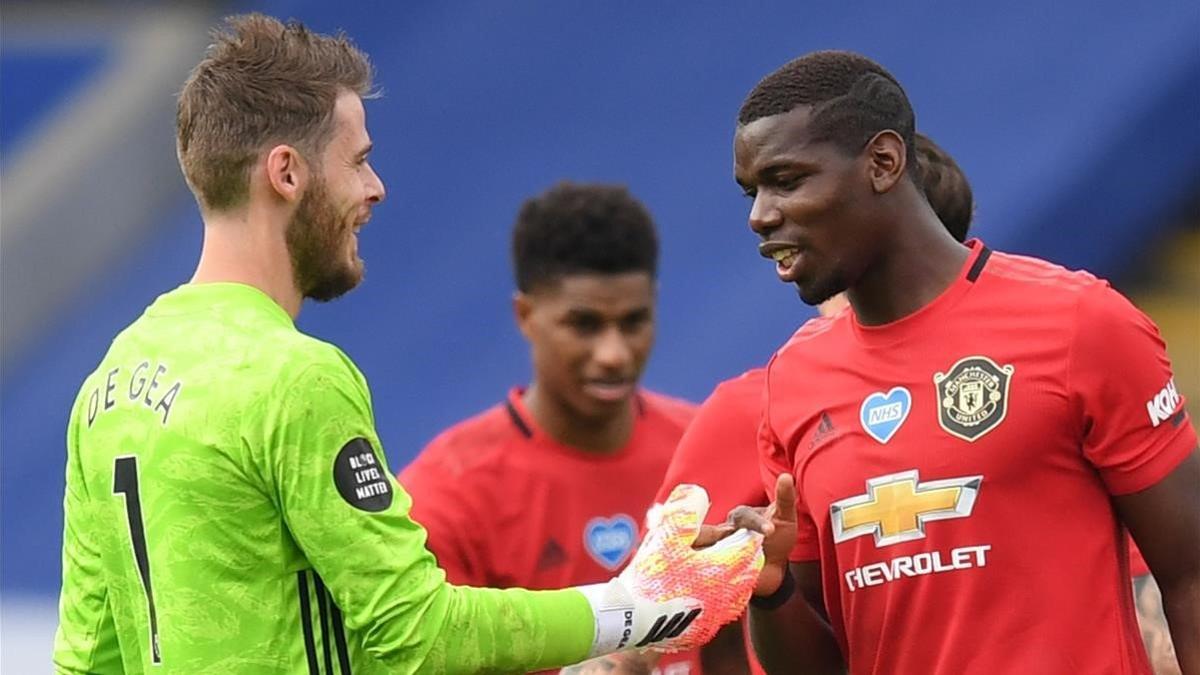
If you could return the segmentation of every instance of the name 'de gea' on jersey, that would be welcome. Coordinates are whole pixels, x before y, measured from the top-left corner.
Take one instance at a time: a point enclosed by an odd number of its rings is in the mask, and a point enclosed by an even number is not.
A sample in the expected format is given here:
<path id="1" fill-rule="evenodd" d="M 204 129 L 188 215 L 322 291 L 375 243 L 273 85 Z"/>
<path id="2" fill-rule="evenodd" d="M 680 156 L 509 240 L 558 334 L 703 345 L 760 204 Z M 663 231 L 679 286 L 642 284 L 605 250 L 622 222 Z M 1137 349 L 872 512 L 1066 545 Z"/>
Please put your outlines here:
<path id="1" fill-rule="evenodd" d="M 136 402 L 160 414 L 163 426 L 168 422 L 171 408 L 182 387 L 183 382 L 177 381 L 159 392 L 160 388 L 166 386 L 166 381 L 160 381 L 169 370 L 165 364 L 155 364 L 151 372 L 151 361 L 143 360 L 130 370 L 125 370 L 120 367 L 113 368 L 107 372 L 102 385 L 93 389 L 88 396 L 87 413 L 87 423 L 90 428 L 100 413 L 109 411 L 121 402 Z"/>

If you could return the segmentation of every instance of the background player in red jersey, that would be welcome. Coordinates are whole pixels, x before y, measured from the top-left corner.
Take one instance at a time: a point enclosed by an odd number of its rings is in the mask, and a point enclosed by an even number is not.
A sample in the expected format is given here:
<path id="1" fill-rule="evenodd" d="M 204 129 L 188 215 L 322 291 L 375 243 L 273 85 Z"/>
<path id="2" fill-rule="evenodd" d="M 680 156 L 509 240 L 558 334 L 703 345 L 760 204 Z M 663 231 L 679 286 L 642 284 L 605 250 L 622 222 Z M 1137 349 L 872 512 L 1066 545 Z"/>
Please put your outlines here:
<path id="1" fill-rule="evenodd" d="M 743 509 L 739 520 L 776 534 L 767 544 L 768 564 L 750 612 L 756 650 L 772 672 L 993 672 L 1148 672 L 1126 583 L 1129 573 L 1122 523 L 1130 529 L 1159 583 L 1183 673 L 1200 673 L 1200 453 L 1155 327 L 1105 282 L 1037 260 L 992 252 L 977 241 L 965 248 L 946 234 L 912 179 L 914 117 L 903 90 L 890 74 L 863 56 L 825 51 L 793 61 L 760 82 L 743 105 L 735 138 L 735 175 L 753 202 L 749 224 L 764 240 L 760 250 L 811 305 L 847 290 L 852 311 L 808 323 L 775 355 L 767 371 L 760 445 L 765 472 L 778 497 L 768 522 Z M 790 571 L 779 543 L 798 530 Z"/>
<path id="2" fill-rule="evenodd" d="M 606 580 L 626 563 L 637 546 L 641 524 L 680 436 L 694 414 L 694 405 L 639 389 L 638 384 L 654 341 L 658 242 L 651 215 L 625 188 L 608 185 L 561 183 L 522 205 L 513 230 L 512 253 L 517 289 L 512 305 L 518 328 L 530 344 L 533 376 L 528 388 L 513 388 L 502 403 L 439 434 L 398 477 L 413 496 L 413 516 L 429 530 L 428 545 L 454 584 L 541 589 Z M 665 656 L 659 666 L 665 675 L 700 672 L 696 654 Z"/>

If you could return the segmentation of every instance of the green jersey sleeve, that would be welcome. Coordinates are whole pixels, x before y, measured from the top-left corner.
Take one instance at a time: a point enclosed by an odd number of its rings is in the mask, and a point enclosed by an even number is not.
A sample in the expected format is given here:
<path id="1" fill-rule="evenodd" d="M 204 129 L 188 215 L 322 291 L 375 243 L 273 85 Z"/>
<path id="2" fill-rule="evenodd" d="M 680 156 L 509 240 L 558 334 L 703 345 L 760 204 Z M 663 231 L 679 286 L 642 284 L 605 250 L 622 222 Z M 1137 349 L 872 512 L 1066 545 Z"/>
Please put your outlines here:
<path id="1" fill-rule="evenodd" d="M 582 661 L 591 646 L 595 628 L 591 607 L 582 593 L 574 590 L 553 591 L 495 590 L 451 586 L 425 546 L 426 532 L 409 517 L 411 500 L 387 468 L 375 430 L 366 382 L 350 361 L 338 352 L 336 358 L 320 359 L 303 367 L 291 381 L 280 382 L 260 428 L 268 484 L 290 533 L 306 559 L 324 581 L 345 618 L 346 626 L 360 635 L 364 649 L 397 672 L 521 672 Z"/>
<path id="2" fill-rule="evenodd" d="M 124 672 L 118 640 L 106 584 L 97 582 L 105 577 L 100 547 L 95 536 L 94 507 L 88 499 L 79 463 L 78 416 L 73 413 L 68 426 L 67 448 L 66 488 L 64 498 L 63 588 L 60 596 L 59 623 L 55 637 L 53 661 L 57 673 L 89 673 L 100 675 Z"/>

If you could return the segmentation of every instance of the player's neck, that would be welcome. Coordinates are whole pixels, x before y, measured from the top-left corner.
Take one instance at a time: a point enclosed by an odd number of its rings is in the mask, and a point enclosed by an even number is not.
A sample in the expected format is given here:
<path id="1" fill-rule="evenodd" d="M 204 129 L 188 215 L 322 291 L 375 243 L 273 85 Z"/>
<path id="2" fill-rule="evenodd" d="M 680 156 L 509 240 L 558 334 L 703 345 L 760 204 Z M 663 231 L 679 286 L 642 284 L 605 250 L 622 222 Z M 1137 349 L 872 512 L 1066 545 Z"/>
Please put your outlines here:
<path id="1" fill-rule="evenodd" d="M 633 401 L 628 401 L 621 413 L 602 419 L 582 417 L 562 402 L 539 387 L 536 381 L 523 393 L 522 400 L 534 421 L 543 432 L 562 445 L 585 452 L 597 454 L 611 454 L 617 452 L 627 444 L 632 434 L 635 416 Z"/>
<path id="2" fill-rule="evenodd" d="M 191 283 L 233 282 L 252 286 L 266 293 L 294 319 L 299 315 L 303 297 L 296 286 L 291 261 L 283 231 L 284 225 L 267 222 L 249 213 L 241 212 L 233 214 L 206 215 L 202 251 Z"/>
<path id="3" fill-rule="evenodd" d="M 893 224 L 895 235 L 884 246 L 880 255 L 853 287 L 848 290 L 847 296 L 859 322 L 863 325 L 882 325 L 898 320 L 919 310 L 934 300 L 955 281 L 970 250 L 950 237 L 939 220 L 923 201 L 917 208 L 896 211 L 910 214 L 908 220 L 899 220 Z"/>

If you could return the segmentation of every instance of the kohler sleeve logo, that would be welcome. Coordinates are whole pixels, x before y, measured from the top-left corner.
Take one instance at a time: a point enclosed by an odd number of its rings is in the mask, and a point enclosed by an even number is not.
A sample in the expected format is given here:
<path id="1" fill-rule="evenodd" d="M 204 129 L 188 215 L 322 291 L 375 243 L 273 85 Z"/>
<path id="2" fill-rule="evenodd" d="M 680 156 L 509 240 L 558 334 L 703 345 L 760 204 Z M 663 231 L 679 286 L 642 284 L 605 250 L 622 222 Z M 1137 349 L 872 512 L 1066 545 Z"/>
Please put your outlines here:
<path id="1" fill-rule="evenodd" d="M 1181 399 L 1172 376 L 1167 383 L 1146 405 L 1152 427 L 1156 427 L 1169 418 L 1180 404 Z"/>

